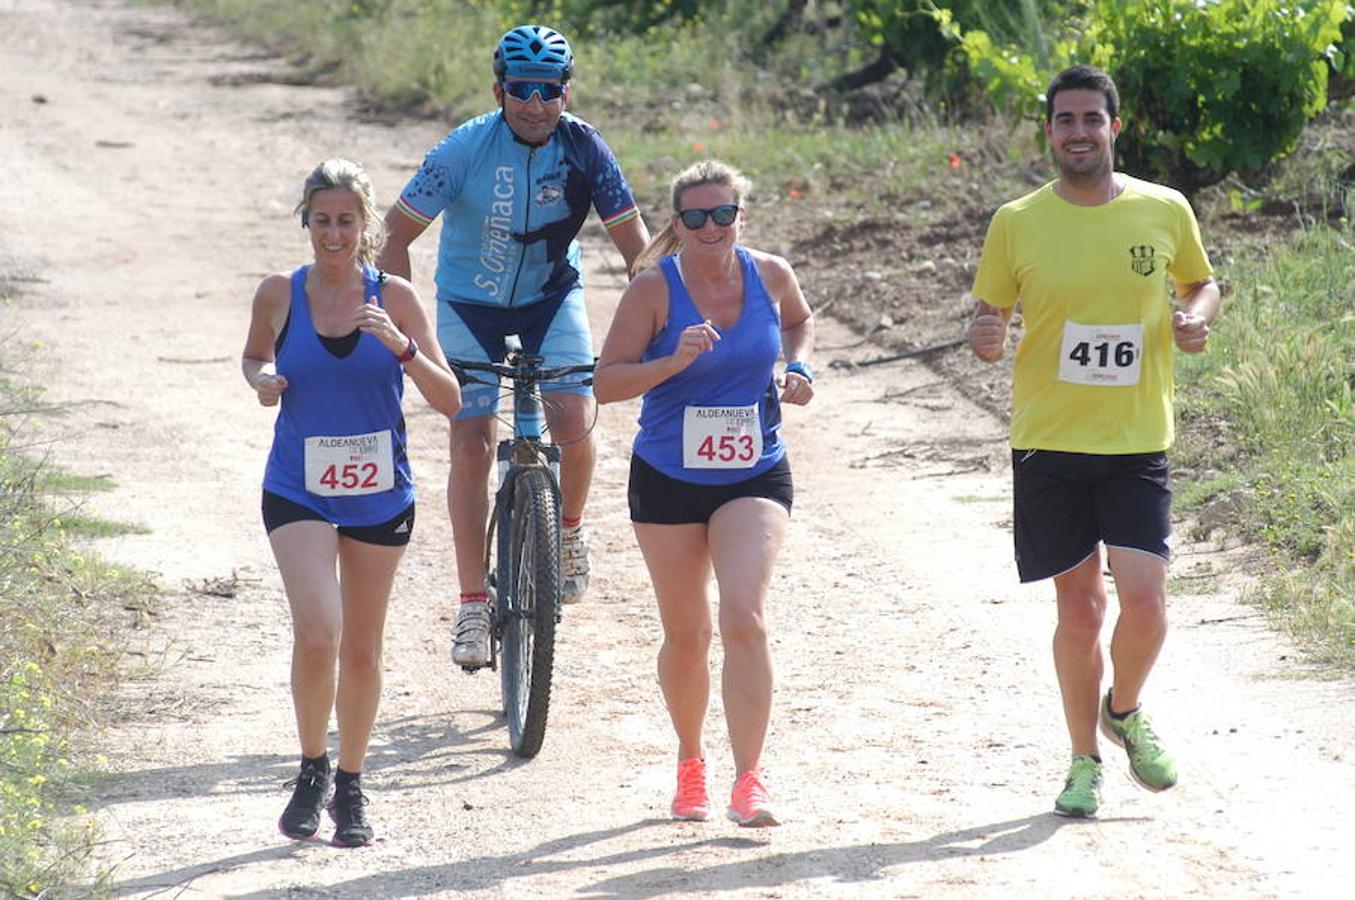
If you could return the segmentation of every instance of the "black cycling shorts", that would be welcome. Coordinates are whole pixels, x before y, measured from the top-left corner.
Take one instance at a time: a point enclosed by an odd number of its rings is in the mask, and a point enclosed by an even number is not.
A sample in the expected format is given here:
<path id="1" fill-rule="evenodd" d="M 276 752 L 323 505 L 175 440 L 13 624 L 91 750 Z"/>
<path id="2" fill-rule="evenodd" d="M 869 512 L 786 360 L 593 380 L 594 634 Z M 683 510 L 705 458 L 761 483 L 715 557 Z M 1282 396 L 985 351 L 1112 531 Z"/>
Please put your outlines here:
<path id="1" fill-rule="evenodd" d="M 1014 538 L 1017 567 L 1021 582 L 1030 582 L 1059 575 L 1077 566 L 1103 542 L 1109 547 L 1126 547 L 1169 559 L 1171 495 L 1167 458 L 1164 452 L 1118 455 L 1100 455 L 1040 450 L 1013 450 Z"/>
<path id="2" fill-rule="evenodd" d="M 376 525 L 358 526 L 336 526 L 339 534 L 362 543 L 386 546 L 403 546 L 408 544 L 413 530 L 415 518 L 415 505 L 412 501 L 407 508 L 388 521 Z M 274 493 L 264 490 L 262 496 L 262 513 L 266 532 L 270 534 L 279 527 L 298 521 L 327 521 L 323 516 L 311 509 Z"/>
<path id="3" fill-rule="evenodd" d="M 765 498 L 777 502 L 791 512 L 793 497 L 793 484 L 788 460 L 785 456 L 767 471 L 744 481 L 725 485 L 700 485 L 668 477 L 633 453 L 631 463 L 628 496 L 632 522 L 669 525 L 684 524 L 706 524 L 719 508 L 730 501 L 744 497 Z"/>

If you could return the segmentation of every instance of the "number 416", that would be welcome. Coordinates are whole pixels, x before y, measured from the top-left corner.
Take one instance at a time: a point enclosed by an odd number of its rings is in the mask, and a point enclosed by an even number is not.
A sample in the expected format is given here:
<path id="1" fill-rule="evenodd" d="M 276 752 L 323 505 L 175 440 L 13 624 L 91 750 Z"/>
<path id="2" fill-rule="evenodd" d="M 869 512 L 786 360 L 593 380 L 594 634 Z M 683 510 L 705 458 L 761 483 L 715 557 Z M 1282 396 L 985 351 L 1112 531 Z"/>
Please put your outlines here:
<path id="1" fill-rule="evenodd" d="M 1100 368 L 1105 368 L 1111 360 L 1112 350 L 1109 342 L 1103 342 L 1093 345 L 1086 341 L 1077 343 L 1070 353 L 1069 358 L 1083 366 L 1092 365 L 1093 354 L 1096 360 L 1095 365 Z M 1122 368 L 1130 366 L 1135 358 L 1135 345 L 1128 340 L 1114 344 L 1113 353 L 1114 366 Z"/>

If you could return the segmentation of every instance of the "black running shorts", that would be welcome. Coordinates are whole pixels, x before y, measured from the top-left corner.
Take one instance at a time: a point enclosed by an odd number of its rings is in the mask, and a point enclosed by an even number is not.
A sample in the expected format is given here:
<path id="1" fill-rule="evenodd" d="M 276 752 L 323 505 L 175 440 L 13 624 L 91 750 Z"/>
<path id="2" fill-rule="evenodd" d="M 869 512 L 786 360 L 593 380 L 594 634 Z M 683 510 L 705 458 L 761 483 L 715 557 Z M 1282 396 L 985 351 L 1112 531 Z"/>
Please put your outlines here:
<path id="1" fill-rule="evenodd" d="M 339 534 L 363 543 L 385 546 L 404 546 L 409 542 L 413 529 L 415 517 L 415 505 L 412 501 L 407 508 L 388 521 L 380 524 L 364 526 L 337 526 Z M 304 506 L 274 493 L 264 490 L 262 497 L 262 513 L 266 531 L 270 534 L 279 527 L 298 521 L 327 521 L 322 515 Z"/>
<path id="2" fill-rule="evenodd" d="M 672 478 L 657 470 L 634 453 L 631 462 L 628 496 L 632 522 L 669 525 L 682 524 L 705 524 L 720 507 L 733 500 L 744 497 L 767 498 L 780 504 L 790 513 L 793 499 L 793 484 L 788 460 L 785 456 L 766 472 L 741 482 L 724 485 L 699 485 Z"/>
<path id="3" fill-rule="evenodd" d="M 1012 450 L 1014 495 L 1014 537 L 1016 560 L 1021 582 L 1031 582 L 1058 575 L 1075 567 L 1103 542 L 1109 547 L 1126 547 L 1169 559 L 1171 493 L 1166 455 L 1162 452 L 1120 455 L 1100 455 L 1038 450 Z"/>

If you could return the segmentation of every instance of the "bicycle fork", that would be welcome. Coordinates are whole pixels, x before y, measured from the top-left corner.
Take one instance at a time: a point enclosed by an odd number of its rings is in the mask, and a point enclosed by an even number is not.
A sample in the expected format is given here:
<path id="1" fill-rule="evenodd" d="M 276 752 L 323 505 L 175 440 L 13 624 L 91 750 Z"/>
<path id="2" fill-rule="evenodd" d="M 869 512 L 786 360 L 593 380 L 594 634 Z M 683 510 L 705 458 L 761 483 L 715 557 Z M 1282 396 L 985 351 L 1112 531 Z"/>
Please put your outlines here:
<path id="1" fill-rule="evenodd" d="M 496 670 L 498 651 L 509 616 L 527 615 L 515 601 L 516 586 L 512 570 L 512 518 L 516 477 L 525 469 L 546 465 L 551 473 L 551 484 L 557 520 L 556 536 L 560 534 L 559 519 L 562 501 L 559 485 L 561 449 L 553 444 L 544 444 L 534 440 L 500 440 L 496 453 L 497 484 L 485 542 L 485 564 L 488 584 L 495 589 L 496 599 L 489 667 Z M 557 600 L 554 617 L 558 623 L 561 619 L 561 609 Z M 491 549 L 496 558 L 491 559 Z M 498 540 L 494 541 L 496 529 Z"/>

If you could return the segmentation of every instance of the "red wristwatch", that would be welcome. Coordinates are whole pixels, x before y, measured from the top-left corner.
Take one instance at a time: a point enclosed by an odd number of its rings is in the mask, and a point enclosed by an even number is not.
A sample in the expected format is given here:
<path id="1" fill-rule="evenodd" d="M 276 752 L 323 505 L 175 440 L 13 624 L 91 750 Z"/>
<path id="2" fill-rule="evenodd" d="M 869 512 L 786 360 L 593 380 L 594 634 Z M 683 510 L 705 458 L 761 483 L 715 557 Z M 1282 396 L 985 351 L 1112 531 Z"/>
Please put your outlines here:
<path id="1" fill-rule="evenodd" d="M 397 356 L 397 361 L 403 365 L 412 360 L 417 354 L 419 349 L 415 339 L 411 336 L 405 349 L 402 353 Z"/>

